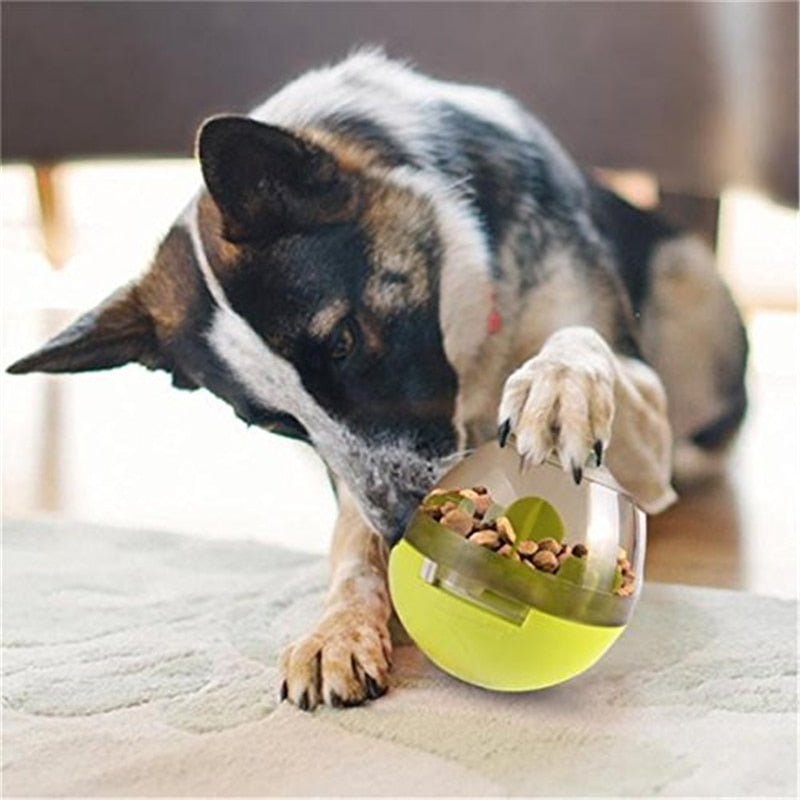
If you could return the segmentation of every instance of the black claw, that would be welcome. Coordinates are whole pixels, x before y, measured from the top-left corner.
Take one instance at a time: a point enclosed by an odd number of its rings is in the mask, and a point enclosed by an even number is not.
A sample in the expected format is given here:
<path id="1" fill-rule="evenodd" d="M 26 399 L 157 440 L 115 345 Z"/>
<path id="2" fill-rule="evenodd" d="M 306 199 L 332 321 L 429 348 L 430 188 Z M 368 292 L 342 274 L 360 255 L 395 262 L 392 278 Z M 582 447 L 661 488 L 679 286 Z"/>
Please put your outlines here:
<path id="1" fill-rule="evenodd" d="M 322 670 L 321 659 L 322 655 L 321 650 L 316 654 L 315 665 L 315 682 L 317 694 L 318 697 L 322 695 Z"/>
<path id="2" fill-rule="evenodd" d="M 280 701 L 282 702 L 286 700 L 288 696 L 288 686 L 286 681 L 284 680 L 281 685 L 280 690 Z"/>
<path id="3" fill-rule="evenodd" d="M 309 710 L 309 704 L 310 706 L 309 700 L 308 691 L 305 689 L 299 701 L 298 706 L 301 710 L 305 711 Z"/>
<path id="4" fill-rule="evenodd" d="M 385 691 L 371 675 L 366 674 L 365 681 L 367 692 L 368 699 L 375 699 L 381 696 Z"/>
<path id="5" fill-rule="evenodd" d="M 336 708 L 340 708 L 344 707 L 344 702 L 340 696 L 335 692 L 331 690 L 330 697 L 330 703 L 332 707 Z"/>
<path id="6" fill-rule="evenodd" d="M 501 448 L 505 447 L 507 440 L 511 430 L 511 423 L 510 419 L 506 419 L 498 428 L 498 441 Z"/>
<path id="7" fill-rule="evenodd" d="M 376 699 L 384 695 L 387 691 L 387 687 L 382 686 L 371 676 L 367 674 L 366 679 L 367 694 L 370 699 Z"/>
<path id="8" fill-rule="evenodd" d="M 593 448 L 596 460 L 596 464 L 599 468 L 602 462 L 603 452 L 603 446 L 602 441 L 598 439 L 595 442 Z"/>
<path id="9" fill-rule="evenodd" d="M 583 476 L 583 472 L 581 467 L 573 463 L 572 466 L 572 475 L 576 485 L 580 484 Z"/>

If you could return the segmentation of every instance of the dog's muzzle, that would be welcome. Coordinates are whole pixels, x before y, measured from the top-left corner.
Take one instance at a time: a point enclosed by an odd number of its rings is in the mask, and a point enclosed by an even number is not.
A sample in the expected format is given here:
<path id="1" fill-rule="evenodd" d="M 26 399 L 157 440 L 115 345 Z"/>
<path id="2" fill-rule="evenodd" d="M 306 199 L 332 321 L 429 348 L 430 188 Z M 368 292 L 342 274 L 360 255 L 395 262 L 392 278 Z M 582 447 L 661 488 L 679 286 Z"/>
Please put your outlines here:
<path id="1" fill-rule="evenodd" d="M 399 499 L 395 501 L 390 509 L 387 509 L 388 536 L 384 532 L 384 537 L 391 548 L 402 538 L 411 519 L 419 504 L 421 497 L 416 494 L 402 494 Z"/>

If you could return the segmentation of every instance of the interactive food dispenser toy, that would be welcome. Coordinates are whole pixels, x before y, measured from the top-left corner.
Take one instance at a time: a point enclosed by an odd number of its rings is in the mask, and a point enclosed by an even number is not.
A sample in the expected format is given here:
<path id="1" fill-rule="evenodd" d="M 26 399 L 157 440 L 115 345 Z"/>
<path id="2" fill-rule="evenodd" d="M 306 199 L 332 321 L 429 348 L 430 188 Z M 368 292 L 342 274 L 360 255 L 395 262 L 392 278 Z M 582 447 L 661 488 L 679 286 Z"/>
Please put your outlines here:
<path id="1" fill-rule="evenodd" d="M 389 588 L 397 615 L 414 642 L 441 669 L 466 682 L 495 690 L 520 691 L 542 688 L 568 680 L 592 666 L 622 633 L 632 614 L 642 585 L 645 542 L 645 515 L 619 487 L 606 469 L 585 469 L 582 483 L 576 486 L 571 476 L 552 463 L 519 471 L 519 457 L 513 448 L 490 443 L 480 448 L 443 477 L 412 518 L 402 540 L 392 550 L 389 563 Z"/>

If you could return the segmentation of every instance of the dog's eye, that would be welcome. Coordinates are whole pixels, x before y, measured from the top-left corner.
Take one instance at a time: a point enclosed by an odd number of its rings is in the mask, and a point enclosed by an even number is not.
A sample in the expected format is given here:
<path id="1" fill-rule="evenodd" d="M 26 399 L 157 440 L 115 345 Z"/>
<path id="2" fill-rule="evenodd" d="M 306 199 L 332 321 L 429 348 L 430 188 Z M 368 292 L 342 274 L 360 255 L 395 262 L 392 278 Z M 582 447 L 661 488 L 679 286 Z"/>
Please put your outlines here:
<path id="1" fill-rule="evenodd" d="M 347 317 L 337 325 L 329 339 L 329 349 L 330 357 L 335 360 L 341 360 L 347 358 L 352 352 L 356 343 L 356 328 L 355 323 L 351 318 Z"/>

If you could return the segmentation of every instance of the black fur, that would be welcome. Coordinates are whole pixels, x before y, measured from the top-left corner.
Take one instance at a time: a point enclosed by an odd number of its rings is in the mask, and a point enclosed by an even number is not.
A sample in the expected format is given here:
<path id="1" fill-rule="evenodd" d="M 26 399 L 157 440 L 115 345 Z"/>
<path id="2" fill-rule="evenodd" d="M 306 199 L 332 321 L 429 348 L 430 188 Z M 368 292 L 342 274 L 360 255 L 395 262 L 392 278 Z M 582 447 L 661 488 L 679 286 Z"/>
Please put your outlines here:
<path id="1" fill-rule="evenodd" d="M 135 286 L 129 285 L 118 290 L 94 309 L 84 314 L 39 350 L 15 362 L 6 369 L 9 374 L 23 374 L 33 371 L 52 373 L 105 370 L 136 361 L 154 369 L 166 367 L 153 327 Z"/>
<path id="2" fill-rule="evenodd" d="M 249 242 L 260 239 L 265 232 L 272 238 L 307 229 L 332 218 L 351 200 L 352 187 L 329 153 L 276 126 L 265 125 L 243 117 L 220 117 L 208 121 L 202 128 L 198 142 L 198 152 L 206 184 L 224 216 L 226 239 L 237 242 Z"/>
<path id="3" fill-rule="evenodd" d="M 361 115 L 339 113 L 325 117 L 318 122 L 319 126 L 324 129 L 343 137 L 349 141 L 356 142 L 379 154 L 382 162 L 389 167 L 406 166 L 421 167 L 419 161 L 381 125 L 373 120 Z"/>
<path id="4" fill-rule="evenodd" d="M 677 230 L 667 224 L 657 214 L 645 212 L 633 206 L 609 190 L 587 178 L 590 193 L 592 218 L 600 233 L 605 237 L 614 255 L 618 271 L 630 299 L 634 312 L 638 317 L 650 291 L 650 259 L 654 249 L 659 243 L 678 234 Z"/>
<path id="5" fill-rule="evenodd" d="M 275 352 L 294 364 L 306 389 L 336 418 L 347 422 L 352 431 L 370 437 L 385 437 L 389 431 L 416 442 L 418 451 L 429 455 L 449 453 L 456 447 L 452 421 L 457 381 L 445 357 L 438 320 L 438 293 L 435 280 L 438 254 L 435 243 L 429 241 L 430 277 L 434 281 L 428 305 L 388 319 L 377 319 L 363 302 L 364 287 L 371 268 L 366 235 L 355 222 L 326 226 L 304 234 L 285 237 L 262 248 L 248 248 L 239 268 L 223 275 L 222 283 L 231 304 Z M 314 337 L 307 330 L 315 312 L 341 300 L 350 308 L 346 321 L 353 329 L 356 344 L 347 359 L 331 358 L 332 342 Z M 362 326 L 370 324 L 381 343 L 379 351 L 370 352 Z M 407 279 L 390 273 L 389 280 Z"/>
<path id="6" fill-rule="evenodd" d="M 436 166 L 467 194 L 479 217 L 491 250 L 495 254 L 513 224 L 524 217 L 526 223 L 523 246 L 528 258 L 528 274 L 550 241 L 552 223 L 560 219 L 570 219 L 571 196 L 559 185 L 548 164 L 547 158 L 534 141 L 520 139 L 507 130 L 447 103 L 441 103 L 437 110 L 436 134 L 433 139 Z M 495 279 L 502 278 L 500 261 L 495 257 L 492 264 Z M 530 205 L 528 211 L 521 211 L 519 204 L 524 201 Z"/>

